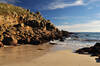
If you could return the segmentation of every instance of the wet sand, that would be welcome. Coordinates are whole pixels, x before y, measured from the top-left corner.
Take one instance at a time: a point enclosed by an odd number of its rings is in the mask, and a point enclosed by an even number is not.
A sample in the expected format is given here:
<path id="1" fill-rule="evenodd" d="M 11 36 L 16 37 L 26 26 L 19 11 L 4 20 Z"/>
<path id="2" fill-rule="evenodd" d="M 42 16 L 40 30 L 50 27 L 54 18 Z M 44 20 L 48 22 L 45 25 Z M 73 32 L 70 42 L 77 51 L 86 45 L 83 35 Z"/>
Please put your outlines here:
<path id="1" fill-rule="evenodd" d="M 49 50 L 52 46 L 48 44 L 44 44 L 42 45 L 38 45 L 40 46 L 34 45 L 24 45 L 13 47 L 0 48 L 0 66 L 8 66 L 10 64 L 14 63 L 14 64 L 18 63 L 22 63 L 22 62 L 26 63 L 30 62 L 34 59 L 40 57 L 45 54 L 48 53 Z"/>

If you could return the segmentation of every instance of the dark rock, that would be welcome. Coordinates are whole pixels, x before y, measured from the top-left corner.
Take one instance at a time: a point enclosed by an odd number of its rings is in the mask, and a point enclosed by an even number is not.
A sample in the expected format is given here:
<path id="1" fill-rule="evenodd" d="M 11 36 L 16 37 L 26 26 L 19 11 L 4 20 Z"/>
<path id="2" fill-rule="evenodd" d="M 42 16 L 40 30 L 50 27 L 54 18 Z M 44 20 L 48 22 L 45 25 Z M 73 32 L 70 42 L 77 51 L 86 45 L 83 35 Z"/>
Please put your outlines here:
<path id="1" fill-rule="evenodd" d="M 100 47 L 100 43 L 97 43 L 93 46 L 96 47 L 98 47 L 96 46 Z"/>
<path id="2" fill-rule="evenodd" d="M 78 50 L 76 50 L 76 53 L 83 54 L 87 54 L 89 52 L 90 48 L 86 47 Z"/>
<path id="3" fill-rule="evenodd" d="M 5 37 L 2 42 L 3 42 L 4 45 L 10 45 L 17 46 L 17 40 L 15 39 L 10 38 L 12 37 Z"/>
<path id="4" fill-rule="evenodd" d="M 40 15 L 40 12 L 36 12 L 36 14 Z"/>
<path id="5" fill-rule="evenodd" d="M 42 42 L 39 40 L 34 40 L 30 42 L 34 45 L 38 45 Z"/>
<path id="6" fill-rule="evenodd" d="M 87 47 L 77 50 L 76 49 L 76 53 L 83 54 L 90 54 L 92 56 L 98 56 L 100 59 L 100 43 L 96 43 L 95 45 L 91 47 Z"/>
<path id="7" fill-rule="evenodd" d="M 52 45 L 58 45 L 55 43 L 48 43 Z"/>
<path id="8" fill-rule="evenodd" d="M 62 39 L 61 37 L 59 41 L 64 42 L 65 39 L 64 38 L 63 36 Z"/>
<path id="9" fill-rule="evenodd" d="M 3 41 L 2 41 L 4 45 L 11 45 L 11 43 L 9 43 L 13 41 L 14 40 L 10 37 L 4 37 Z"/>

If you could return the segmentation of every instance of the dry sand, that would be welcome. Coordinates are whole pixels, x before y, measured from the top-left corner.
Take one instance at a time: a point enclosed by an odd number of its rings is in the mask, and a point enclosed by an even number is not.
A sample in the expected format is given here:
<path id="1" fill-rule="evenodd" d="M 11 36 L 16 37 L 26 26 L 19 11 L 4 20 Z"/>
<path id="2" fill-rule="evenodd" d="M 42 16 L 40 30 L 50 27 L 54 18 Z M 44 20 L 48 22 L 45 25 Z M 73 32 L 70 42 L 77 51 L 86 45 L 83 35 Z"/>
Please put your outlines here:
<path id="1" fill-rule="evenodd" d="M 38 59 L 32 59 L 34 60 L 27 62 L 16 63 L 18 62 L 15 63 L 17 64 L 13 63 L 15 64 L 11 63 L 13 64 L 3 65 L 6 66 L 100 66 L 100 63 L 96 63 L 95 57 L 91 57 L 88 55 L 80 55 L 75 53 L 71 53 L 73 52 L 68 50 L 63 50 L 61 51 L 51 52 L 47 54 L 37 58 Z"/>

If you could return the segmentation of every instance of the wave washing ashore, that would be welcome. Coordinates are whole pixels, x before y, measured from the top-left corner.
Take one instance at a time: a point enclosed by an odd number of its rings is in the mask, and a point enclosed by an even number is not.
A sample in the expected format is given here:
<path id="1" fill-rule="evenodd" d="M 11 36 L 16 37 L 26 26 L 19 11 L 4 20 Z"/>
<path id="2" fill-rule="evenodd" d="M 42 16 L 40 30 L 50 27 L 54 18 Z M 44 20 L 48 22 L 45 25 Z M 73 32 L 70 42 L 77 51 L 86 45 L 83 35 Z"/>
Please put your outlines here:
<path id="1" fill-rule="evenodd" d="M 100 33 L 96 32 L 92 33 L 94 32 L 77 32 L 79 33 L 75 33 L 71 34 L 71 37 L 67 38 L 66 39 L 64 42 L 61 42 L 57 40 L 58 41 L 54 41 L 54 43 L 57 43 L 57 46 L 54 47 L 56 47 L 56 51 L 57 50 L 61 49 L 59 50 L 63 49 L 67 49 L 74 50 L 74 51 L 80 48 L 87 47 L 89 47 L 95 45 L 95 44 L 100 42 Z"/>

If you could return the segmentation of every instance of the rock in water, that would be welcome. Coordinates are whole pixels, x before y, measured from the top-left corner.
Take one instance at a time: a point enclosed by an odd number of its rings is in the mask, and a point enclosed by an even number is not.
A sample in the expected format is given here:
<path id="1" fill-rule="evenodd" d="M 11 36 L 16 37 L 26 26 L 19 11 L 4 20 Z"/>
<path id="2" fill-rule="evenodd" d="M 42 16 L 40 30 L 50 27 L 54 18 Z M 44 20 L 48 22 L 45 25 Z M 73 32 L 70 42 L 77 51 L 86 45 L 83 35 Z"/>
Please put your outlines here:
<path id="1" fill-rule="evenodd" d="M 100 43 L 96 43 L 95 45 L 91 47 L 87 47 L 77 50 L 76 49 L 76 53 L 83 54 L 90 54 L 92 56 L 99 56 L 100 59 Z"/>
<path id="2" fill-rule="evenodd" d="M 100 43 L 97 43 L 93 46 L 98 47 L 96 46 L 100 47 Z"/>

